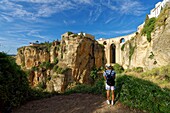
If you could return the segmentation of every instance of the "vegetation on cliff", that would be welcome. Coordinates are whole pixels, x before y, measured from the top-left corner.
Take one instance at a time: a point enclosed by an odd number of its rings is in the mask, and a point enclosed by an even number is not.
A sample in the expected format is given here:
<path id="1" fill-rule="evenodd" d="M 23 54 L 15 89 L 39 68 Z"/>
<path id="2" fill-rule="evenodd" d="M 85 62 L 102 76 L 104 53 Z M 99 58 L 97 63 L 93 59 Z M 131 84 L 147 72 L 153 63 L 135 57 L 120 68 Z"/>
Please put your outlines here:
<path id="1" fill-rule="evenodd" d="M 146 16 L 145 23 L 144 27 L 142 31 L 142 35 L 147 35 L 147 41 L 150 42 L 151 42 L 151 32 L 153 32 L 157 26 L 158 27 L 160 28 L 161 26 L 165 27 L 166 21 L 169 15 L 170 10 L 170 6 L 168 3 L 165 8 L 163 8 L 159 16 L 157 17 L 159 18 L 155 18 L 155 17 L 149 19 L 148 15 Z"/>
<path id="2" fill-rule="evenodd" d="M 162 10 L 160 14 L 156 20 L 156 28 L 158 26 L 159 27 L 164 26 L 164 28 L 166 24 L 165 23 L 169 15 L 170 9 L 170 4 L 166 4 L 166 7 L 163 9 Z"/>
<path id="3" fill-rule="evenodd" d="M 147 37 L 147 41 L 150 42 L 151 42 L 151 32 L 154 30 L 155 26 L 156 18 L 150 18 L 149 20 L 148 14 L 145 21 L 144 29 L 143 27 L 142 34 L 145 35 L 146 33 Z"/>

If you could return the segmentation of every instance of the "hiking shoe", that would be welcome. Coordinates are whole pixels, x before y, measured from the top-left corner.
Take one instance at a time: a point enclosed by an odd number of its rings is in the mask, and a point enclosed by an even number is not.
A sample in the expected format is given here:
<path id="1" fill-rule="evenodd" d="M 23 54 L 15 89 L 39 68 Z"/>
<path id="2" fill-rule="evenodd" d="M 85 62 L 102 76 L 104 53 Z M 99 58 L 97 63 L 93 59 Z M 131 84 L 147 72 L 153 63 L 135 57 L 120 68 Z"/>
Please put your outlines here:
<path id="1" fill-rule="evenodd" d="M 114 105 L 115 104 L 114 101 L 111 101 L 111 105 Z"/>
<path id="2" fill-rule="evenodd" d="M 109 100 L 105 101 L 108 103 L 106 104 L 110 104 L 110 101 Z"/>

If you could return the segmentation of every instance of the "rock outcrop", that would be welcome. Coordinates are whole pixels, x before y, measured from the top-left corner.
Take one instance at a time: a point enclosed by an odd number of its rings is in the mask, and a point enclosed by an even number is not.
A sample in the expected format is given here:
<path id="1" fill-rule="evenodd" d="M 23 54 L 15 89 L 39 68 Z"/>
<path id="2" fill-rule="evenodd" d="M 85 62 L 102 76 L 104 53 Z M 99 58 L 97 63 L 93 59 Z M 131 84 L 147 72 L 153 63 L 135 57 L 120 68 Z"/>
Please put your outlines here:
<path id="1" fill-rule="evenodd" d="M 151 69 L 157 67 L 164 66 L 170 64 L 170 23 L 170 13 L 169 9 L 165 9 L 162 13 L 158 18 L 155 23 L 155 28 L 153 32 L 151 34 L 151 42 L 148 42 L 147 40 L 147 36 L 141 35 L 141 33 L 137 34 L 136 36 L 131 38 L 131 40 L 127 41 L 124 46 L 124 50 L 122 52 L 121 50 L 122 58 L 122 63 L 123 67 L 128 68 L 138 67 L 142 67 L 145 69 Z M 160 21 L 163 24 L 161 25 L 160 26 Z"/>
<path id="2" fill-rule="evenodd" d="M 18 53 L 16 59 L 17 64 L 23 66 L 21 67 L 25 70 L 31 70 L 30 73 L 29 80 L 31 85 L 34 86 L 38 86 L 42 88 L 44 88 L 44 87 L 49 91 L 56 91 L 60 92 L 65 90 L 67 87 L 71 87 L 74 84 L 79 83 L 83 83 L 90 84 L 92 81 L 90 74 L 91 70 L 95 67 L 98 68 L 102 66 L 104 66 L 105 62 L 106 62 L 104 52 L 104 47 L 101 45 L 96 41 L 95 41 L 93 36 L 81 34 L 74 34 L 70 32 L 66 33 L 62 35 L 62 39 L 59 44 L 55 42 L 51 43 L 39 44 L 22 47 L 18 49 Z"/>
<path id="3" fill-rule="evenodd" d="M 90 76 L 90 70 L 94 67 L 100 68 L 98 67 L 103 66 L 104 66 L 105 62 L 104 55 L 104 50 L 103 46 L 99 45 L 96 41 L 92 39 L 87 37 L 82 37 L 84 36 L 80 35 L 75 36 L 75 34 L 70 35 L 70 36 L 65 34 L 64 36 L 63 34 L 63 38 L 61 42 L 61 58 L 59 64 L 62 67 L 63 64 L 72 69 L 72 73 L 74 80 L 80 83 L 89 83 L 90 81 L 89 74 Z"/>

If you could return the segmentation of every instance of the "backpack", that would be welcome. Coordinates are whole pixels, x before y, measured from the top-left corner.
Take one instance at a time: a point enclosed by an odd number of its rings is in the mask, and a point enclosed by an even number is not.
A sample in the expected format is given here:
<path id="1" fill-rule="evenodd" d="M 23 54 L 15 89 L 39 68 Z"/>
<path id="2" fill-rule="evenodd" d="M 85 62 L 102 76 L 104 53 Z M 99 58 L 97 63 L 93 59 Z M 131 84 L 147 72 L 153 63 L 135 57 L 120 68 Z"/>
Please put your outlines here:
<path id="1" fill-rule="evenodd" d="M 111 77 L 112 70 L 111 70 L 110 74 L 109 74 L 105 72 L 106 74 L 106 81 L 107 79 L 106 83 L 110 86 L 114 86 L 115 84 L 115 79 L 114 79 L 112 75 Z"/>

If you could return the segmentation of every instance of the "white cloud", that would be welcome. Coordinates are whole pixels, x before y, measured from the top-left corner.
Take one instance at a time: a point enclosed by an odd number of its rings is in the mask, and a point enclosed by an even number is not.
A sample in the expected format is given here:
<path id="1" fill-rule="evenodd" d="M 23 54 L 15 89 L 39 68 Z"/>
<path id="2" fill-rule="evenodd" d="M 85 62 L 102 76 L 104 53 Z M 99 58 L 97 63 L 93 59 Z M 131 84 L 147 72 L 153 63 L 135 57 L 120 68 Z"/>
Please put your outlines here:
<path id="1" fill-rule="evenodd" d="M 62 1 L 60 0 L 12 0 L 10 1 L 17 2 L 22 2 L 35 3 L 53 3 L 57 1 Z"/>
<path id="2" fill-rule="evenodd" d="M 106 36 L 110 35 L 110 37 L 113 33 L 115 36 L 115 34 L 119 35 L 120 34 L 127 34 L 137 31 L 134 29 L 129 29 L 131 30 L 126 30 L 112 31 L 98 31 L 91 34 L 96 35 L 108 35 Z"/>
<path id="3" fill-rule="evenodd" d="M 114 19 L 116 18 L 113 17 L 108 18 L 105 22 L 105 24 L 111 23 L 110 22 Z"/>
<path id="4" fill-rule="evenodd" d="M 72 0 L 76 3 L 80 3 L 87 4 L 92 4 L 93 1 L 91 0 Z"/>
<path id="5" fill-rule="evenodd" d="M 65 25 L 69 25 L 77 23 L 76 22 L 75 20 L 67 20 L 69 21 L 63 20 L 63 22 Z"/>
<path id="6" fill-rule="evenodd" d="M 29 36 L 42 39 L 46 40 L 44 39 L 48 39 L 46 36 L 40 35 L 40 30 L 31 30 L 27 33 L 27 36 L 31 37 Z"/>
<path id="7" fill-rule="evenodd" d="M 130 0 L 123 0 L 120 5 L 120 12 L 123 14 L 127 14 L 138 15 L 136 16 L 143 14 L 145 9 L 144 7 L 140 2 L 136 1 L 132 0 L 134 1 Z"/>
<path id="8" fill-rule="evenodd" d="M 78 12 L 77 9 L 80 9 L 80 7 L 84 7 L 89 6 L 87 9 L 84 9 L 89 11 L 88 23 L 93 23 L 97 21 L 100 17 L 101 15 L 106 9 L 107 7 L 107 12 L 119 11 L 121 14 L 125 14 L 138 15 L 136 16 L 143 14 L 144 10 L 144 8 L 140 2 L 133 0 L 135 1 L 129 0 L 83 0 L 4 0 L 0 1 L 0 17 L 6 21 L 8 21 L 9 22 L 14 20 L 15 19 L 19 19 L 27 21 L 31 21 L 41 19 L 41 17 L 49 17 L 54 14 L 62 12 L 68 10 L 72 9 L 76 11 L 74 12 Z M 26 4 L 31 4 L 31 7 L 26 7 Z M 108 20 L 103 20 L 107 23 L 112 20 Z M 109 15 L 112 16 L 116 16 L 114 15 Z M 88 9 L 89 7 L 91 8 L 89 9 Z"/>
<path id="9" fill-rule="evenodd" d="M 0 20 L 3 21 L 4 21 L 4 20 L 8 22 L 12 22 L 14 20 L 12 18 L 3 14 L 0 14 Z"/>
<path id="10" fill-rule="evenodd" d="M 26 21 L 29 20 L 35 20 L 42 17 L 49 17 L 53 14 L 67 10 L 72 9 L 73 9 L 77 6 L 69 1 L 57 0 L 10 0 L 3 0 L 1 1 L 0 2 L 0 16 L 4 16 L 3 17 L 4 20 L 9 21 L 9 18 L 12 17 L 14 18 L 12 19 L 21 19 Z M 33 7 L 26 7 L 26 4 L 29 4 L 32 3 L 31 6 Z M 22 4 L 21 6 L 20 2 L 25 2 L 25 4 Z"/>

